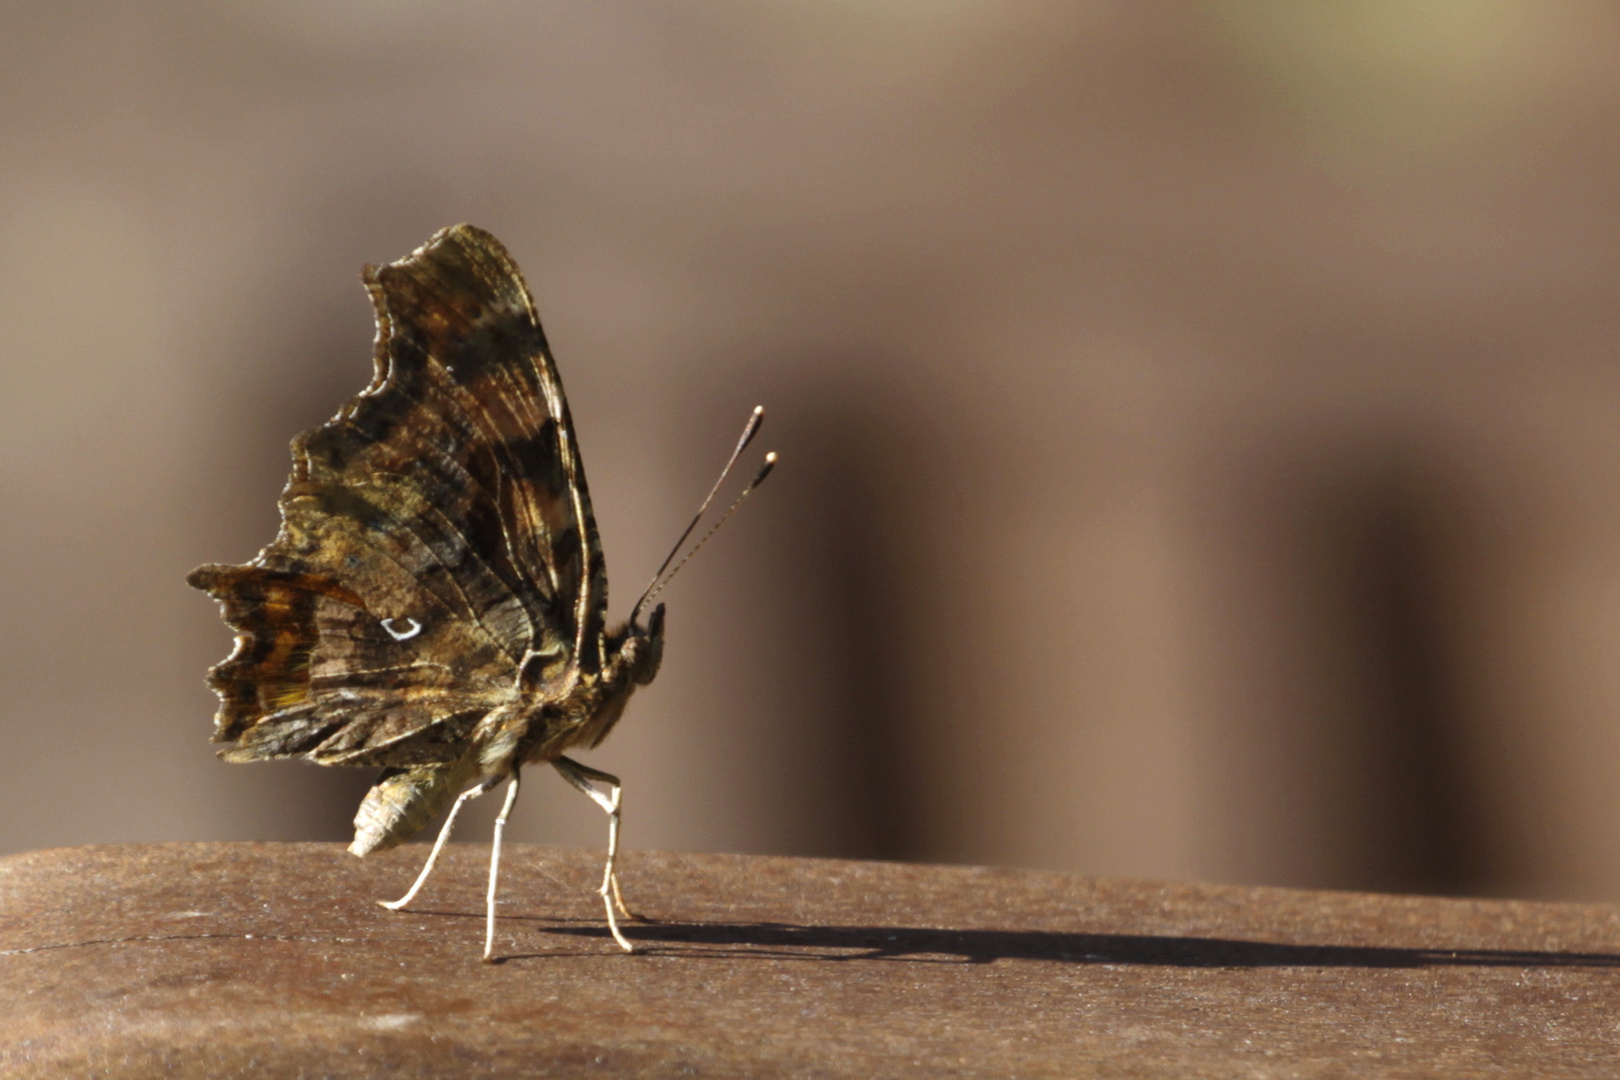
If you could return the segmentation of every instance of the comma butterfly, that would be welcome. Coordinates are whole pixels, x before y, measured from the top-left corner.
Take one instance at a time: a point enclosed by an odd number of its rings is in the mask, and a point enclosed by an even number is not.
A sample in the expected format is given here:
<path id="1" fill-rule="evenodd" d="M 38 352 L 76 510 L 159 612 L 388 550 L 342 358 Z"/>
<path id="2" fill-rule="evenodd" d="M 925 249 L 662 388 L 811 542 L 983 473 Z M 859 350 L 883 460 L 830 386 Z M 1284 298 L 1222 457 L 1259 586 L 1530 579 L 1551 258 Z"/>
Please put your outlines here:
<path id="1" fill-rule="evenodd" d="M 562 384 L 527 287 L 505 248 L 489 233 L 463 224 L 441 231 L 407 258 L 363 273 L 378 323 L 374 380 L 329 421 L 292 441 L 293 470 L 280 500 L 282 524 L 276 539 L 245 565 L 204 565 L 187 582 L 215 597 L 236 636 L 235 650 L 208 675 L 221 701 L 213 737 L 230 763 L 297 756 L 324 765 L 373 766 L 384 770 L 359 807 L 350 852 L 362 856 L 409 840 L 448 804 L 451 809 L 420 876 L 392 910 L 409 904 L 427 879 L 465 802 L 510 779 L 495 827 L 488 886 L 484 959 L 492 957 L 501 838 L 525 764 L 547 763 L 610 815 L 608 850 L 601 892 L 613 938 L 631 952 L 615 913 L 628 917 L 616 873 L 621 783 L 563 755 L 569 748 L 598 746 L 618 721 L 634 689 L 653 681 L 664 647 L 664 604 L 642 611 L 673 574 L 663 574 L 761 424 L 757 408 L 718 482 L 623 625 L 606 624 L 606 568 Z M 731 509 L 762 481 L 776 459 L 773 453 Z"/>

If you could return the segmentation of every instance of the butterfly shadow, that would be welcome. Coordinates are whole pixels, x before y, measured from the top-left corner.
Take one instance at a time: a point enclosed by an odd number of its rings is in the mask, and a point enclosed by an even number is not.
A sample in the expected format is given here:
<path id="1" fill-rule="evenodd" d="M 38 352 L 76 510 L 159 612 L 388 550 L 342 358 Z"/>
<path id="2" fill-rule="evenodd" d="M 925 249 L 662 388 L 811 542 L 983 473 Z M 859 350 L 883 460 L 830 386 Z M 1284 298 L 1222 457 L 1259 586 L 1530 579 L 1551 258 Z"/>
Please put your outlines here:
<path id="1" fill-rule="evenodd" d="M 697 959 L 764 959 L 821 962 L 870 961 L 985 964 L 1001 960 L 1027 960 L 1077 964 L 1249 969 L 1281 967 L 1408 969 L 1437 967 L 1620 968 L 1620 954 L 1529 950 L 1412 948 L 1381 946 L 1295 944 L 1205 937 L 999 930 L 962 930 L 893 926 L 812 926 L 782 923 L 668 922 L 645 921 L 624 925 L 625 934 L 646 954 Z M 578 939 L 608 939 L 606 926 L 584 921 L 547 920 L 541 932 Z M 507 955 L 507 960 L 538 959 L 577 954 L 571 950 Z"/>

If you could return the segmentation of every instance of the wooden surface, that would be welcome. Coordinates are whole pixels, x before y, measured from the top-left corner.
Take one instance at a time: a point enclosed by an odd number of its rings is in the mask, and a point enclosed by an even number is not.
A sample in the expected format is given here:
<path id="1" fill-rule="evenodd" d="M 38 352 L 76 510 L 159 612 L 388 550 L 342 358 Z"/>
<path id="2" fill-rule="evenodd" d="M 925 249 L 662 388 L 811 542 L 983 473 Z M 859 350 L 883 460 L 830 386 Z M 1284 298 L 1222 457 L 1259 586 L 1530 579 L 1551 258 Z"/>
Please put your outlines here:
<path id="1" fill-rule="evenodd" d="M 644 954 L 620 954 L 599 919 L 597 852 L 508 847 L 496 966 L 479 962 L 486 846 L 455 846 L 414 912 L 386 913 L 371 901 L 399 895 L 417 870 L 420 846 L 358 861 L 337 845 L 176 844 L 59 849 L 0 859 L 0 1076 L 220 1077 L 699 1076 L 703 1077 L 1620 1076 L 1620 907 L 1450 900 L 1103 880 L 1051 873 L 630 851 L 623 866 L 627 900 L 654 921 L 628 928 Z"/>

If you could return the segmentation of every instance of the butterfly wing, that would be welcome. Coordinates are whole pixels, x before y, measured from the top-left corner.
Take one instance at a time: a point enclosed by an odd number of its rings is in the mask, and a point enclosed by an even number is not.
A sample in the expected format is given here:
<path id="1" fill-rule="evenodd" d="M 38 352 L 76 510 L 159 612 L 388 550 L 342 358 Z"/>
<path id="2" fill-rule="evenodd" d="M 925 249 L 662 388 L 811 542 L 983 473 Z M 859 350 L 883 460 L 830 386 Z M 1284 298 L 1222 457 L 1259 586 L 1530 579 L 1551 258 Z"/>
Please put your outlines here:
<path id="1" fill-rule="evenodd" d="M 484 714 L 516 698 L 518 672 L 548 680 L 600 668 L 606 588 L 604 564 L 566 400 L 541 327 L 519 271 L 498 240 L 466 224 L 442 231 L 408 258 L 365 273 L 378 321 L 375 377 L 335 418 L 293 440 L 293 472 L 281 499 L 283 523 L 277 538 L 246 566 L 201 566 L 187 580 L 216 597 L 238 638 L 235 651 L 209 674 L 221 701 L 213 739 L 236 744 L 221 753 L 228 761 L 300 756 L 322 763 L 411 767 L 453 763 L 466 756 L 468 734 Z"/>

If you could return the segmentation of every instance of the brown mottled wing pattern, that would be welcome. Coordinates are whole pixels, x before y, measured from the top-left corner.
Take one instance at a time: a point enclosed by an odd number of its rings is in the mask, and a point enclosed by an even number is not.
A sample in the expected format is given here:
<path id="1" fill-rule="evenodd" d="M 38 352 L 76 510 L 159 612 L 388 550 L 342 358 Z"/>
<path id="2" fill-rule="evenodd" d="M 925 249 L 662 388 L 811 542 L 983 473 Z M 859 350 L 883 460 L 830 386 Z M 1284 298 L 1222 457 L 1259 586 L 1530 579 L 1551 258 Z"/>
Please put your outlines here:
<path id="1" fill-rule="evenodd" d="M 213 739 L 236 744 L 222 753 L 229 761 L 300 756 L 325 764 L 424 766 L 464 759 L 469 734 L 483 714 L 516 698 L 518 672 L 532 652 L 528 675 L 550 681 L 600 669 L 606 588 L 604 564 L 568 408 L 547 343 L 520 273 L 498 240 L 464 224 L 440 232 L 408 258 L 365 273 L 378 321 L 375 380 L 331 420 L 293 440 L 293 471 L 281 499 L 283 525 L 276 539 L 246 566 L 201 566 L 187 580 L 218 598 L 237 637 L 236 649 L 209 674 L 221 701 Z"/>

